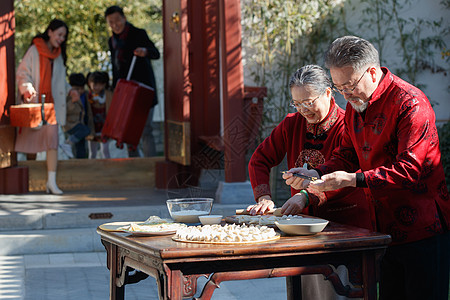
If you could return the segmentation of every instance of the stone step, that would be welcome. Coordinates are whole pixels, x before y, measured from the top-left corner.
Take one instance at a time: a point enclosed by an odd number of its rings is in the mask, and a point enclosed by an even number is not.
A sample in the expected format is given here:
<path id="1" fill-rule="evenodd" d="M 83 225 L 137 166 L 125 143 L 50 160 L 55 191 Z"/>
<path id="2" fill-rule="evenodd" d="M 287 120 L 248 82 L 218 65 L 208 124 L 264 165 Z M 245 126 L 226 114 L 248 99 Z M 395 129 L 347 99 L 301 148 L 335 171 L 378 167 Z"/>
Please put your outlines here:
<path id="1" fill-rule="evenodd" d="M 105 159 L 78 159 L 62 160 L 58 161 L 57 174 L 57 184 L 63 191 L 76 190 L 93 190 L 98 189 L 102 190 L 137 187 L 155 187 L 154 171 L 156 162 L 165 160 L 163 157 L 149 157 L 147 158 L 127 158 Z M 29 192 L 44 191 L 47 178 L 46 160 L 36 160 L 34 161 L 19 161 L 18 166 L 25 166 L 29 168 Z"/>
<path id="2" fill-rule="evenodd" d="M 82 228 L 95 228 L 104 223 L 122 221 L 141 221 L 146 219 L 151 215 L 157 215 L 163 217 L 170 217 L 166 205 L 152 205 L 150 206 L 118 207 L 105 207 L 81 208 L 74 210 L 43 209 L 33 210 L 29 210 L 18 213 L 7 213 L 1 212 L 0 225 L 0 233 L 4 231 L 43 230 Z"/>
<path id="3" fill-rule="evenodd" d="M 3 215 L 0 219 L 0 255 L 21 255 L 46 253 L 83 252 L 92 252 L 104 250 L 96 230 L 99 225 L 106 223 L 120 221 L 143 221 L 152 215 L 170 218 L 166 205 L 151 205 L 149 206 L 88 208 L 60 211 L 48 209 L 27 211 L 22 214 L 8 215 Z M 235 213 L 236 205 L 229 205 L 217 204 L 213 206 L 212 214 L 231 215 Z M 108 213 L 112 215 L 110 219 L 92 219 L 88 216 L 96 213 L 100 215 Z"/>
<path id="4" fill-rule="evenodd" d="M 21 255 L 36 254 L 53 253 L 76 252 L 92 252 L 103 251 L 104 249 L 100 241 L 100 237 L 96 232 L 96 227 L 91 228 L 56 229 L 3 232 L 0 233 L 0 256 L 5 255 Z"/>
<path id="5" fill-rule="evenodd" d="M 104 223 L 124 221 L 144 221 L 150 216 L 158 216 L 164 218 L 171 218 L 165 203 L 164 205 L 131 206 L 103 207 L 88 207 L 73 209 L 36 209 L 21 211 L 0 211 L 0 233 L 7 231 L 41 230 L 52 229 L 60 229 L 83 228 L 96 227 Z M 231 215 L 235 214 L 236 208 L 243 208 L 248 205 L 242 205 L 238 207 L 234 204 L 214 204 L 211 214 Z"/>

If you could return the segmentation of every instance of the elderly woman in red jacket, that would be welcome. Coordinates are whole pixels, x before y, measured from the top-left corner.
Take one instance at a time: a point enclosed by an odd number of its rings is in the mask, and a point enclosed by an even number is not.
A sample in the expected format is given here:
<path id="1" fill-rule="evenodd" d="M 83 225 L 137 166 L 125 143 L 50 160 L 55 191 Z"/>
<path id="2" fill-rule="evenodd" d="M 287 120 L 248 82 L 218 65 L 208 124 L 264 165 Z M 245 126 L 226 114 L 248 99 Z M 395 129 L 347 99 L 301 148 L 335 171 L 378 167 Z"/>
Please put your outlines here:
<path id="1" fill-rule="evenodd" d="M 324 69 L 315 65 L 307 65 L 296 71 L 291 78 L 289 85 L 292 97 L 291 106 L 295 108 L 297 112 L 288 114 L 264 141 L 259 146 L 252 156 L 249 165 L 249 174 L 255 198 L 257 204 L 247 208 L 253 214 L 262 214 L 275 206 L 271 198 L 271 192 L 269 184 L 269 176 L 271 168 L 279 164 L 286 155 L 288 168 L 300 167 L 306 165 L 310 168 L 315 168 L 329 159 L 333 150 L 339 146 L 344 129 L 344 117 L 345 111 L 336 104 L 332 95 L 331 80 Z M 285 202 L 281 210 L 285 215 L 305 213 L 307 207 L 310 213 L 331 220 L 343 223 L 371 229 L 372 225 L 369 217 L 368 206 L 363 192 L 347 189 L 325 193 L 318 197 L 305 190 L 299 190 L 292 188 L 291 193 L 292 197 Z M 318 204 L 323 202 L 327 202 L 324 206 Z M 323 201 L 319 198 L 326 198 L 327 201 Z"/>
<path id="2" fill-rule="evenodd" d="M 269 176 L 271 168 L 279 164 L 286 155 L 288 168 L 307 166 L 314 169 L 330 159 L 332 153 L 340 144 L 342 135 L 344 131 L 344 119 L 345 111 L 336 104 L 332 94 L 332 85 L 331 80 L 324 69 L 315 65 L 308 65 L 301 68 L 294 73 L 290 80 L 289 86 L 292 97 L 290 105 L 298 111 L 287 115 L 265 140 L 260 144 L 252 156 L 249 165 L 249 174 L 256 203 L 246 209 L 252 214 L 263 214 L 274 207 L 269 184 Z M 291 188 L 291 198 L 286 201 L 282 207 L 282 213 L 286 215 L 293 214 L 307 213 L 340 223 L 371 229 L 373 227 L 370 217 L 369 206 L 362 190 L 345 189 L 314 195 L 305 190 L 299 190 Z M 302 276 L 303 295 L 304 299 L 339 299 L 329 283 L 324 281 L 322 275 L 312 275 L 316 277 Z"/>

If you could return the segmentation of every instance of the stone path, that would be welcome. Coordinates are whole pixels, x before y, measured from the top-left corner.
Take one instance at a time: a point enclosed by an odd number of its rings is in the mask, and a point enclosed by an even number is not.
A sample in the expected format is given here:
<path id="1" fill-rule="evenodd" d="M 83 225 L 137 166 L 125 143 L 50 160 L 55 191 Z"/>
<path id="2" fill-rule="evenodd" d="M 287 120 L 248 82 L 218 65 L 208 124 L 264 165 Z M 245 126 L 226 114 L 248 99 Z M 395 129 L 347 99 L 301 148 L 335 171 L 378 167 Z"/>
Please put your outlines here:
<path id="1" fill-rule="evenodd" d="M 33 300 L 80 300 L 109 300 L 109 272 L 106 266 L 106 252 L 89 252 L 87 253 L 70 253 L 38 254 L 18 256 L 0 256 L 0 299 Z M 286 299 L 285 278 L 273 278 L 271 279 L 263 279 L 223 282 L 220 287 L 215 291 L 212 299 L 219 300 L 245 299 L 249 300 L 272 299 Z M 125 299 L 158 299 L 155 279 L 149 277 L 137 284 L 127 285 L 125 291 Z M 199 287 L 206 282 L 206 278 L 199 278 Z"/>

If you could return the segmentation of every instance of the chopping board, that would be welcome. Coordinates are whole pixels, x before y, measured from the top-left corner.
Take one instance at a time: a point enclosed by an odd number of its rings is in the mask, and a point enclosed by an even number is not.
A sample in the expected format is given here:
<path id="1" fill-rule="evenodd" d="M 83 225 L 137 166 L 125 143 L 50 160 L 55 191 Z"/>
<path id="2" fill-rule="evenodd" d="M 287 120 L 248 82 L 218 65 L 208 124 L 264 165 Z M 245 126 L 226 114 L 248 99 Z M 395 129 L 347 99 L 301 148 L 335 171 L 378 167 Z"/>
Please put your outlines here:
<path id="1" fill-rule="evenodd" d="M 258 215 L 254 216 L 246 215 L 239 215 L 229 216 L 225 217 L 225 221 L 228 223 L 238 224 L 241 225 L 245 223 L 245 224 L 250 225 L 261 225 L 272 226 L 276 225 L 274 223 L 277 217 L 272 214 L 268 214 L 270 215 Z"/>
<path id="2" fill-rule="evenodd" d="M 273 216 L 280 217 L 282 216 L 281 212 L 281 208 L 275 208 L 270 210 L 263 215 L 260 215 L 250 216 L 249 212 L 245 209 L 236 209 L 236 215 L 230 216 L 225 217 L 225 221 L 228 223 L 238 224 L 242 224 L 244 223 L 248 224 L 249 222 L 248 220 L 243 222 L 241 222 L 239 216 L 246 215 L 248 215 L 251 220 L 257 224 L 259 223 L 259 219 L 264 216 L 268 217 Z"/>
<path id="3" fill-rule="evenodd" d="M 276 217 L 282 216 L 281 209 L 282 208 L 274 208 L 265 213 L 264 215 L 271 215 L 278 216 Z M 249 211 L 248 211 L 245 209 L 236 209 L 236 215 L 250 215 Z"/>
<path id="4" fill-rule="evenodd" d="M 291 218 L 289 219 L 296 218 L 302 218 L 307 215 L 289 216 L 283 216 L 281 213 L 281 208 L 273 210 L 266 214 L 262 215 L 257 215 L 253 216 L 249 215 L 245 209 L 243 210 L 240 209 L 236 210 L 236 215 L 230 216 L 225 217 L 225 221 L 228 223 L 239 224 L 239 225 L 246 224 L 263 225 L 271 227 L 275 226 L 275 221 L 278 221 L 282 219 Z"/>

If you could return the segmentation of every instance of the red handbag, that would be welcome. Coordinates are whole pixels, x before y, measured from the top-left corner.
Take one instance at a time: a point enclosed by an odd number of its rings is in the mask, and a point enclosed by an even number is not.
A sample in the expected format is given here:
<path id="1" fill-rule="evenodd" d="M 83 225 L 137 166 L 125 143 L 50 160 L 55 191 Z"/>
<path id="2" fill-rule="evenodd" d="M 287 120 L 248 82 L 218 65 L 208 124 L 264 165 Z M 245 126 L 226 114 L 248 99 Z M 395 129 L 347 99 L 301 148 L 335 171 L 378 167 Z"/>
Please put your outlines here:
<path id="1" fill-rule="evenodd" d="M 37 103 L 33 103 L 14 105 L 10 105 L 10 122 L 11 126 L 22 127 L 38 128 L 43 125 L 47 124 L 51 124 L 53 125 L 57 124 L 56 119 L 54 107 L 54 103 L 44 103 L 44 98 L 41 104 Z"/>

